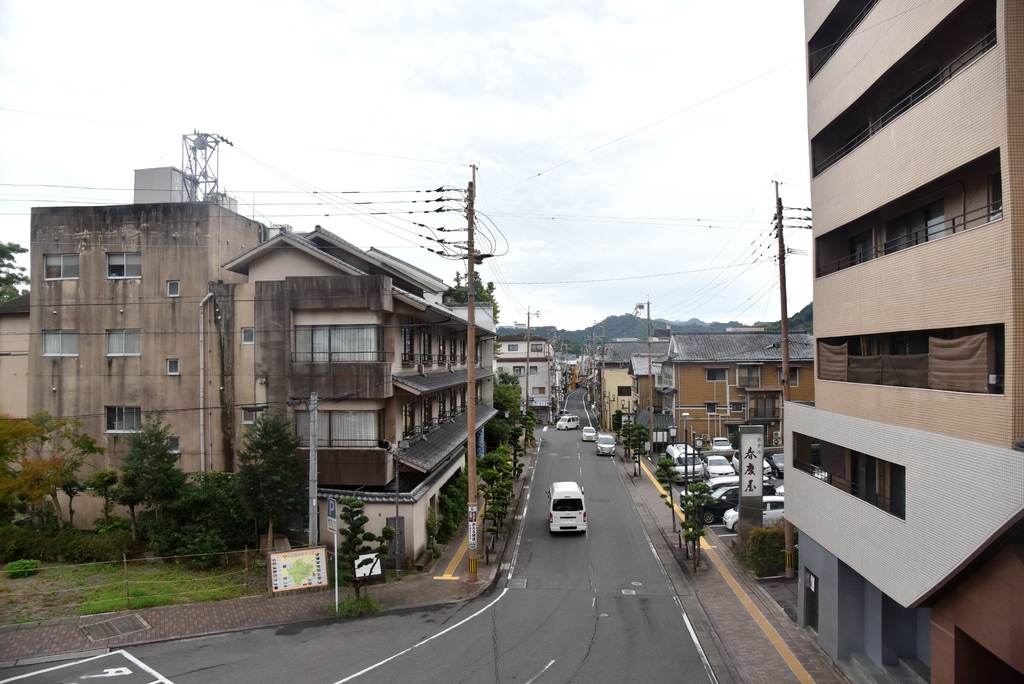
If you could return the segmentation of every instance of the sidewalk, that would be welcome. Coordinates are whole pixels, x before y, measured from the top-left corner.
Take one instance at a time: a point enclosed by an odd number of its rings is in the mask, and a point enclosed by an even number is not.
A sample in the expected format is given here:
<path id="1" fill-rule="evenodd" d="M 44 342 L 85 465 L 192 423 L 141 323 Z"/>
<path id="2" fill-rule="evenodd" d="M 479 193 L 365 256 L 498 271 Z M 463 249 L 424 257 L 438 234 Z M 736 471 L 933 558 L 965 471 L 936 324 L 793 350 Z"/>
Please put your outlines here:
<path id="1" fill-rule="evenodd" d="M 710 532 L 699 574 L 692 575 L 692 562 L 686 561 L 672 532 L 670 513 L 647 469 L 634 479 L 631 463 L 618 462 L 626 471 L 624 477 L 645 526 L 720 684 L 778 684 L 789 681 L 845 684 L 849 681 L 835 669 L 810 637 L 787 616 L 796 610 L 796 580 L 758 580 L 734 562 L 724 542 Z M 0 626 L 0 668 L 69 654 L 79 655 L 147 643 L 253 629 L 296 622 L 332 619 L 333 591 L 249 598 L 146 609 L 121 613 Z M 485 565 L 483 549 L 479 549 L 478 582 L 469 584 L 465 524 L 428 573 L 410 575 L 364 589 L 390 611 L 464 601 L 484 594 L 498 584 L 505 547 L 500 548 Z M 525 479 L 516 484 L 516 504 L 518 508 Z M 526 456 L 526 472 L 531 472 L 535 449 Z M 500 542 L 505 545 L 516 536 L 514 529 Z M 351 596 L 351 590 L 341 589 L 341 598 Z"/>

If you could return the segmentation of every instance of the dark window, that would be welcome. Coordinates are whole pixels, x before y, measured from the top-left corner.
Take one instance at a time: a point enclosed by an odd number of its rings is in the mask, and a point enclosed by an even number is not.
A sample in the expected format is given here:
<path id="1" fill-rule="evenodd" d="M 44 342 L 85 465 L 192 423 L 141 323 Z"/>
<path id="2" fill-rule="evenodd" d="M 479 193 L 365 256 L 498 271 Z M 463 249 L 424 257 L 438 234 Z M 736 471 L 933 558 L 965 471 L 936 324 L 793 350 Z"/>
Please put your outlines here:
<path id="1" fill-rule="evenodd" d="M 107 277 L 111 279 L 126 278 L 141 278 L 141 253 L 109 253 L 107 256 Z"/>
<path id="2" fill-rule="evenodd" d="M 946 232 L 944 210 L 944 202 L 940 200 L 887 222 L 885 252 L 891 253 L 941 237 Z"/>
<path id="3" fill-rule="evenodd" d="M 77 330 L 59 330 L 55 331 L 43 331 L 43 356 L 78 356 L 79 350 L 79 335 Z"/>
<path id="4" fill-rule="evenodd" d="M 726 381 L 726 374 L 727 370 L 724 368 L 706 368 L 706 379 L 708 382 L 721 381 Z"/>
<path id="5" fill-rule="evenodd" d="M 79 254 L 51 254 L 49 255 L 44 255 L 44 279 L 77 279 L 79 276 Z"/>
<path id="6" fill-rule="evenodd" d="M 141 428 L 141 407 L 125 406 L 105 406 L 106 416 L 106 432 L 138 432 Z"/>

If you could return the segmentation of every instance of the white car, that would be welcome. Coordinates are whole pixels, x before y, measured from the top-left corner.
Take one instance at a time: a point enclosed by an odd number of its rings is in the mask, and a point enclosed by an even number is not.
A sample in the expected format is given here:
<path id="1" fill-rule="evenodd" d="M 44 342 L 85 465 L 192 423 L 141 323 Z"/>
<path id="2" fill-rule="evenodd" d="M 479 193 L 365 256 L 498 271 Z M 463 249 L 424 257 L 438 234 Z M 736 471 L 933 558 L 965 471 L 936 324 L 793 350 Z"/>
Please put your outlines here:
<path id="1" fill-rule="evenodd" d="M 713 452 L 724 453 L 730 453 L 734 451 L 732 444 L 730 439 L 725 437 L 717 437 L 712 439 L 711 445 L 711 449 Z"/>
<path id="2" fill-rule="evenodd" d="M 597 431 L 594 427 L 588 426 L 582 429 L 581 437 L 582 441 L 597 441 L 598 436 Z"/>
<path id="3" fill-rule="evenodd" d="M 707 456 L 704 463 L 705 477 L 710 479 L 711 478 L 723 476 L 734 476 L 735 472 L 730 461 L 723 456 L 712 453 Z"/>
<path id="4" fill-rule="evenodd" d="M 762 525 L 767 527 L 780 522 L 784 516 L 784 496 L 763 496 L 762 501 L 763 510 L 762 519 Z M 739 513 L 738 508 L 733 508 L 723 514 L 723 522 L 725 526 L 730 532 L 734 532 L 739 519 Z"/>

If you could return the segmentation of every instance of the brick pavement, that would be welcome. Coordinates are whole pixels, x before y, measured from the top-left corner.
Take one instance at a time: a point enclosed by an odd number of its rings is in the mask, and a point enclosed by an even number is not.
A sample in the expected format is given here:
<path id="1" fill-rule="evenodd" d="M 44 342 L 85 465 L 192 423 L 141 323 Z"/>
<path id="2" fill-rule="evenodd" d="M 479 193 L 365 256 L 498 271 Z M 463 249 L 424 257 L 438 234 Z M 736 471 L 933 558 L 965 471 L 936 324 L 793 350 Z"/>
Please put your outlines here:
<path id="1" fill-rule="evenodd" d="M 831 663 L 805 631 L 798 627 L 748 572 L 735 563 L 723 540 L 709 533 L 707 557 L 699 573 L 693 576 L 672 535 L 670 512 L 659 495 L 657 485 L 646 474 L 632 478 L 632 465 L 621 461 L 632 496 L 719 682 L 753 684 L 810 681 L 827 684 L 845 684 L 849 682 Z M 82 628 L 124 614 L 81 617 L 0 627 L 0 667 L 64 654 L 113 649 L 138 644 L 331 618 L 334 590 L 273 597 L 265 596 L 131 611 L 149 625 L 149 629 L 91 642 Z M 459 552 L 459 544 L 452 542 L 428 573 L 416 574 L 365 589 L 389 611 L 442 604 L 474 598 L 490 590 L 501 581 L 500 569 L 504 548 L 486 564 L 481 550 L 476 584 L 467 582 L 467 560 L 464 554 L 454 574 L 460 579 L 438 579 Z M 350 590 L 340 589 L 342 598 L 350 595 Z M 506 541 L 514 539 L 514 532 L 506 536 Z"/>

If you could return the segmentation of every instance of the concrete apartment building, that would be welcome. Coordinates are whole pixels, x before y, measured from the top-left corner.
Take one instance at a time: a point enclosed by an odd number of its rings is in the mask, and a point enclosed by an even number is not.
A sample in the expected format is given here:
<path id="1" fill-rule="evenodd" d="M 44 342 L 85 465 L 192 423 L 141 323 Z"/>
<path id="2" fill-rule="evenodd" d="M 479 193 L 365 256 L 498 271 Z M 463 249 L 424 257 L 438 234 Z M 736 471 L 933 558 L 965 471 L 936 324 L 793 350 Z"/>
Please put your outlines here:
<path id="1" fill-rule="evenodd" d="M 815 407 L 785 404 L 787 517 L 799 530 L 800 623 L 816 631 L 819 644 L 833 659 L 881 680 L 887 674 L 913 672 L 922 680 L 938 683 L 1024 681 L 1024 457 L 1024 367 L 1024 248 L 1016 210 L 1024 204 L 1024 4 L 1016 0 L 937 0 L 923 4 L 901 0 L 806 0 L 807 89 L 816 269 L 814 284 L 816 356 Z"/>
<path id="2" fill-rule="evenodd" d="M 425 518 L 444 485 L 464 467 L 467 433 L 468 320 L 465 305 L 443 304 L 444 282 L 377 249 L 363 250 L 319 227 L 305 234 L 269 229 L 212 202 L 162 202 L 121 206 L 33 208 L 25 415 L 45 411 L 57 416 L 76 416 L 107 451 L 92 467 L 116 467 L 148 411 L 163 411 L 184 471 L 234 471 L 245 428 L 263 411 L 280 410 L 293 420 L 302 443 L 298 456 L 308 459 L 311 397 L 318 395 L 318 496 L 354 494 L 366 501 L 371 530 L 394 524 L 397 496 L 403 559 L 415 558 L 427 545 Z M 491 416 L 494 323 L 488 306 L 477 306 L 476 317 L 476 435 Z M 0 317 L 16 326 L 24 315 L 16 305 Z M 19 368 L 4 358 L 5 388 L 8 368 Z M 321 506 L 321 530 L 326 524 L 325 506 Z M 382 449 L 382 439 L 401 449 Z"/>
<path id="3" fill-rule="evenodd" d="M 498 336 L 497 341 L 500 347 L 495 363 L 496 369 L 504 370 L 517 378 L 520 384 L 521 397 L 527 397 L 527 409 L 534 411 L 538 420 L 544 422 L 553 422 L 553 416 L 557 414 L 558 391 L 557 378 L 558 374 L 553 349 L 546 339 L 531 334 L 528 339 L 525 332 Z"/>

